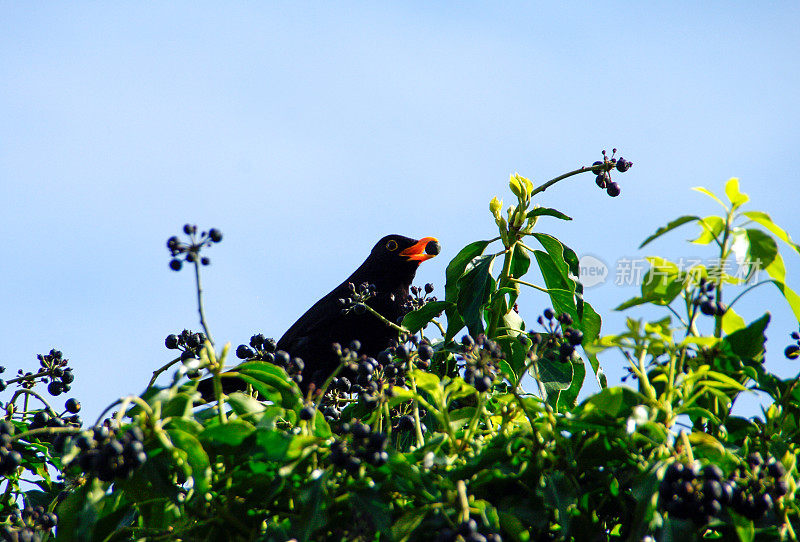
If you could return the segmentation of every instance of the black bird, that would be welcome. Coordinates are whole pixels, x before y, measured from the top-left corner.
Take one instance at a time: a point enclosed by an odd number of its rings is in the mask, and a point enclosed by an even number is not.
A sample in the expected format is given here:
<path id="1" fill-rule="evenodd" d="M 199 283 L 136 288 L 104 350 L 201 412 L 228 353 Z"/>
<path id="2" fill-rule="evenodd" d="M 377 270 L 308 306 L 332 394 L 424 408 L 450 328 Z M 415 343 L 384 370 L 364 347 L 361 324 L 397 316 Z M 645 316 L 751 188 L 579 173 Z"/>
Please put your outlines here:
<path id="1" fill-rule="evenodd" d="M 399 333 L 369 311 L 344 310 L 341 301 L 353 297 L 351 285 L 357 288 L 364 283 L 374 285 L 374 293 L 365 303 L 391 322 L 396 323 L 404 314 L 410 286 L 420 263 L 437 255 L 441 249 L 436 237 L 425 237 L 418 240 L 394 234 L 386 236 L 377 242 L 364 262 L 345 280 L 305 312 L 284 334 L 277 343 L 277 349 L 304 360 L 303 379 L 304 388 L 312 381 L 319 387 L 339 364 L 339 359 L 332 347 L 333 342 L 345 347 L 356 339 L 362 344 L 359 353 L 374 357 L 381 351 L 389 347 L 392 340 L 397 339 Z M 244 388 L 240 380 L 225 378 L 223 382 L 225 393 Z M 210 379 L 201 382 L 198 388 L 205 398 L 213 397 Z"/>

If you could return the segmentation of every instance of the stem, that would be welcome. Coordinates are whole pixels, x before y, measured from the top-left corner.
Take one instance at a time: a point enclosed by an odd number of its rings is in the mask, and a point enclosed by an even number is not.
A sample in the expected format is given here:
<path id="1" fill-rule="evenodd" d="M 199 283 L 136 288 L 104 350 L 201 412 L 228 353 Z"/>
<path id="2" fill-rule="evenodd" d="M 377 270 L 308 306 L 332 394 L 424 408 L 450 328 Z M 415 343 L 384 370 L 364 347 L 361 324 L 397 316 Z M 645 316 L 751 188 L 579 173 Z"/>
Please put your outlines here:
<path id="1" fill-rule="evenodd" d="M 413 373 L 413 365 L 410 364 L 408 375 L 409 375 L 414 396 L 412 403 L 413 407 L 413 414 L 415 426 L 415 431 L 417 442 L 417 447 L 422 447 L 424 444 L 424 440 L 421 428 L 419 409 L 418 393 L 415 379 Z"/>
<path id="2" fill-rule="evenodd" d="M 515 277 L 509 277 L 509 281 L 533 288 L 540 291 L 544 293 L 550 293 L 547 289 L 529 282 L 514 278 Z"/>
<path id="3" fill-rule="evenodd" d="M 200 275 L 200 262 L 196 260 L 194 263 L 195 270 L 196 288 L 199 315 L 201 326 L 203 327 L 206 337 L 213 346 L 214 343 L 206 322 L 203 305 L 202 294 L 202 287 Z"/>
<path id="4" fill-rule="evenodd" d="M 494 338 L 500 318 L 500 311 L 501 305 L 505 299 L 504 294 L 496 298 L 490 310 L 491 314 L 491 320 L 486 332 L 487 337 Z M 517 241 L 516 240 L 506 248 L 503 269 L 497 283 L 497 290 L 501 289 L 508 283 L 510 275 L 510 271 L 513 255 L 513 249 L 514 245 Z"/>
<path id="5" fill-rule="evenodd" d="M 168 369 L 175 364 L 181 362 L 181 357 L 179 356 L 153 372 L 153 375 L 147 386 L 148 388 L 152 387 L 159 376 Z"/>
<path id="6" fill-rule="evenodd" d="M 716 291 L 716 299 L 717 303 L 722 303 L 722 277 L 728 253 L 727 246 L 731 228 L 731 224 L 733 215 L 732 211 L 729 211 L 726 218 L 725 229 L 722 242 L 720 246 L 720 260 L 718 266 L 718 271 Z M 722 334 L 722 321 L 723 315 L 719 315 L 715 317 L 715 330 L 714 335 L 716 338 L 720 338 Z"/>
<path id="7" fill-rule="evenodd" d="M 751 290 L 763 284 L 772 283 L 772 280 L 764 280 L 766 281 L 761 281 L 747 288 L 735 297 L 732 302 L 728 306 L 728 308 L 732 308 L 733 306 L 740 298 Z"/>
<path id="8" fill-rule="evenodd" d="M 556 183 L 569 177 L 592 170 L 592 166 L 585 166 L 567 173 L 561 175 L 552 179 L 537 187 L 531 192 L 530 197 L 532 197 L 537 194 L 544 191 L 551 186 Z"/>
<path id="9" fill-rule="evenodd" d="M 400 333 L 410 334 L 409 330 L 392 322 L 379 313 L 374 309 L 365 303 L 360 303 L 366 310 L 380 319 L 384 323 L 388 326 L 394 329 Z"/>
<path id="10" fill-rule="evenodd" d="M 466 483 L 462 480 L 457 480 L 457 491 L 459 498 L 461 509 L 461 521 L 465 522 L 469 520 L 469 504 L 468 497 L 466 491 Z"/>

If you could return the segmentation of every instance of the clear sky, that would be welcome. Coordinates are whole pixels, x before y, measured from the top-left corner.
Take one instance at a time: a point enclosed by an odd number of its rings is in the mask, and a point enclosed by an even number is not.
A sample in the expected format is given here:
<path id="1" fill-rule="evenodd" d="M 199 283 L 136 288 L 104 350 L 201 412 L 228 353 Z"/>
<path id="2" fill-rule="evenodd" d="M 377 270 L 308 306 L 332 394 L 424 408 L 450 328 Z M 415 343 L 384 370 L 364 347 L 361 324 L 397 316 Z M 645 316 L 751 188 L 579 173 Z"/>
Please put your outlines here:
<path id="1" fill-rule="evenodd" d="M 476 2 L 263 2 L 61 3 L 0 1 L 0 168 L 2 255 L 0 262 L 0 362 L 11 370 L 36 368 L 36 354 L 60 347 L 76 369 L 75 395 L 83 401 L 87 422 L 118 396 L 141 392 L 153 369 L 172 357 L 162 344 L 168 333 L 198 328 L 191 272 L 171 273 L 164 241 L 186 222 L 222 229 L 225 239 L 208 252 L 213 264 L 204 270 L 207 316 L 217 342 L 245 343 L 255 331 L 278 337 L 304 310 L 356 268 L 377 239 L 388 233 L 440 238 L 443 254 L 420 267 L 418 283 L 433 282 L 442 296 L 445 265 L 466 242 L 496 235 L 486 204 L 494 194 L 509 200 L 507 176 L 516 171 L 538 183 L 599 158 L 601 150 L 616 147 L 636 165 L 619 179 L 623 195 L 613 200 L 596 188 L 590 175 L 571 179 L 542 194 L 538 202 L 574 216 L 571 224 L 544 218 L 539 224 L 582 255 L 593 254 L 613 268 L 607 282 L 587 291 L 587 298 L 605 318 L 603 333 L 621 332 L 626 314 L 610 311 L 638 289 L 613 285 L 615 261 L 657 254 L 676 258 L 713 256 L 704 248 L 682 243 L 696 233 L 689 226 L 639 252 L 637 245 L 654 230 L 680 214 L 717 212 L 714 203 L 689 189 L 700 184 L 720 193 L 727 178 L 738 175 L 754 209 L 764 210 L 798 238 L 798 162 L 800 143 L 800 6 L 795 2 L 480 3 Z M 751 321 L 767 307 L 773 312 L 768 363 L 787 376 L 798 371 L 781 354 L 796 323 L 776 291 L 761 287 L 739 309 Z M 531 324 L 548 301 L 535 291 L 521 300 L 523 314 Z M 786 253 L 791 286 L 800 290 L 800 256 Z M 603 360 L 612 383 L 620 381 L 622 360 L 612 355 Z"/>

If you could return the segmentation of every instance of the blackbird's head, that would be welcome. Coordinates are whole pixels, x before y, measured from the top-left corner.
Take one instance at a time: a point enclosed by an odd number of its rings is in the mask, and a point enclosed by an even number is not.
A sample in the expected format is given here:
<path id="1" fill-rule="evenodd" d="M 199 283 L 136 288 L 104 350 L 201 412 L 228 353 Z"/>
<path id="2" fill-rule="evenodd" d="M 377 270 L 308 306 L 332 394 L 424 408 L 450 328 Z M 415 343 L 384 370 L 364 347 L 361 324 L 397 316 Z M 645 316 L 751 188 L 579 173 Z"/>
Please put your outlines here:
<path id="1" fill-rule="evenodd" d="M 419 240 L 399 235 L 393 234 L 384 237 L 376 243 L 362 268 L 369 276 L 365 278 L 366 282 L 375 283 L 379 288 L 411 283 L 420 263 L 437 255 L 441 248 L 437 239 L 433 237 L 425 237 Z"/>

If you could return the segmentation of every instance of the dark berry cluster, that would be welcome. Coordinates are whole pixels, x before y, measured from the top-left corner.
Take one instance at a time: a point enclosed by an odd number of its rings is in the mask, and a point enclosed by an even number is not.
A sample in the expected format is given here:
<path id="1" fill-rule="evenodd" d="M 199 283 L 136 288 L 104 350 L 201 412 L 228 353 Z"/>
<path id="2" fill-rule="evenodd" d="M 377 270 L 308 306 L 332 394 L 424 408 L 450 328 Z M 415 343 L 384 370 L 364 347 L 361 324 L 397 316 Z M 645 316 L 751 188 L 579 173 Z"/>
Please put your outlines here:
<path id="1" fill-rule="evenodd" d="M 462 540 L 465 542 L 502 542 L 502 538 L 499 534 L 493 533 L 485 534 L 481 534 L 478 529 L 478 525 L 476 521 L 472 519 L 468 519 L 459 523 L 455 529 L 447 527 L 438 532 L 436 542 L 455 542 Z"/>
<path id="2" fill-rule="evenodd" d="M 610 172 L 614 169 L 621 173 L 627 172 L 634 163 L 628 161 L 621 157 L 617 158 L 613 157 L 616 153 L 617 149 L 612 149 L 612 156 L 608 157 L 605 150 L 602 152 L 603 156 L 603 160 L 594 162 L 591 169 L 596 176 L 596 183 L 598 187 L 605 190 L 609 196 L 616 197 L 620 195 L 621 190 L 618 184 L 611 180 Z"/>
<path id="3" fill-rule="evenodd" d="M 140 427 L 132 427 L 122 434 L 110 423 L 94 427 L 91 431 L 87 431 L 74 438 L 74 444 L 80 451 L 77 457 L 78 464 L 83 472 L 94 475 L 101 481 L 110 482 L 117 478 L 122 479 L 129 478 L 135 470 L 142 466 L 147 459 L 143 444 L 144 435 Z"/>
<path id="4" fill-rule="evenodd" d="M 69 416 L 60 415 L 54 415 L 46 410 L 40 410 L 34 414 L 28 428 L 32 430 L 44 428 L 61 428 L 68 427 L 79 428 L 82 423 L 80 416 L 77 415 L 77 410 Z M 66 404 L 68 406 L 73 406 L 72 400 L 77 405 L 77 409 L 80 410 L 80 404 L 74 399 L 69 399 Z M 45 436 L 39 438 L 42 440 L 52 440 Z M 60 435 L 55 439 L 64 438 L 64 435 Z"/>
<path id="5" fill-rule="evenodd" d="M 543 353 L 554 353 L 559 361 L 565 363 L 578 359 L 578 354 L 575 349 L 583 342 L 583 334 L 580 330 L 570 327 L 573 323 L 572 317 L 567 313 L 556 314 L 552 309 L 548 308 L 543 311 L 543 315 L 537 318 L 537 323 L 545 329 L 547 333 L 530 332 L 528 336 L 533 344 L 528 355 L 539 355 Z"/>
<path id="6" fill-rule="evenodd" d="M 181 359 L 185 360 L 198 357 L 207 337 L 201 332 L 194 332 L 185 329 L 179 334 L 171 334 L 166 337 L 165 341 L 165 345 L 168 349 L 181 350 Z"/>
<path id="7" fill-rule="evenodd" d="M 738 513 L 752 520 L 762 519 L 773 508 L 774 500 L 784 496 L 788 491 L 788 485 L 784 478 L 786 473 L 782 464 L 773 460 L 765 464 L 759 453 L 748 455 L 747 465 L 738 467 L 732 475 L 725 479 L 721 469 L 715 465 L 708 465 L 701 470 L 695 465 L 686 465 L 676 462 L 671 464 L 666 470 L 659 488 L 659 495 L 662 508 L 670 514 L 679 518 L 690 519 L 699 525 L 704 525 L 722 514 L 725 507 L 729 507 Z"/>
<path id="8" fill-rule="evenodd" d="M 756 520 L 762 518 L 773 509 L 774 502 L 788 493 L 789 486 L 785 478 L 786 473 L 784 465 L 772 458 L 766 463 L 758 452 L 749 454 L 746 460 L 746 464 L 738 467 L 735 471 L 731 479 L 736 485 L 729 505 L 738 513 L 750 519 Z"/>
<path id="9" fill-rule="evenodd" d="M 696 306 L 699 306 L 700 311 L 707 316 L 722 316 L 727 310 L 724 304 L 715 300 L 714 290 L 716 286 L 712 281 L 708 281 L 704 278 L 700 278 L 697 285 L 696 294 L 691 302 Z"/>
<path id="10" fill-rule="evenodd" d="M 58 523 L 58 516 L 53 512 L 48 512 L 43 506 L 39 505 L 34 507 L 27 505 L 21 510 L 15 508 L 5 519 L 5 524 L 0 527 L 0 540 L 13 542 L 22 541 L 37 542 L 42 539 L 41 534 L 50 535 L 52 530 Z"/>
<path id="11" fill-rule="evenodd" d="M 352 312 L 356 314 L 362 314 L 366 312 L 365 302 L 376 294 L 376 286 L 365 282 L 358 285 L 348 281 L 347 285 L 349 292 L 349 297 L 343 298 L 339 298 L 337 301 L 341 309 L 342 314 L 348 314 Z"/>
<path id="12" fill-rule="evenodd" d="M 795 340 L 795 344 L 792 344 L 786 347 L 784 351 L 784 354 L 787 359 L 797 359 L 800 355 L 800 334 L 796 331 L 791 333 L 791 339 Z"/>
<path id="13" fill-rule="evenodd" d="M 170 268 L 175 271 L 179 271 L 182 267 L 184 261 L 195 264 L 210 265 L 210 259 L 204 256 L 200 257 L 199 253 L 203 247 L 210 246 L 214 243 L 219 243 L 222 239 L 222 233 L 217 228 L 212 228 L 208 232 L 203 231 L 198 235 L 197 225 L 185 224 L 182 231 L 189 237 L 188 242 L 181 241 L 177 236 L 170 237 L 167 241 L 167 247 L 172 257 L 169 264 Z"/>
<path id="14" fill-rule="evenodd" d="M 723 474 L 720 468 L 715 465 L 708 465 L 701 471 L 697 465 L 686 465 L 674 461 L 666 470 L 663 478 L 659 487 L 659 495 L 662 508 L 675 517 L 692 520 L 699 525 L 707 524 L 711 519 L 720 515 L 724 506 L 728 504 L 733 494 L 733 485 L 727 481 L 723 481 Z"/>
<path id="15" fill-rule="evenodd" d="M 482 333 L 475 338 L 468 335 L 462 336 L 460 354 L 464 364 L 464 380 L 473 386 L 478 392 L 482 393 L 490 389 L 494 381 L 499 368 L 499 363 L 505 356 L 499 345 L 495 342 L 486 338 Z"/>
<path id="16" fill-rule="evenodd" d="M 17 377 L 5 381 L 0 378 L 0 391 L 5 390 L 9 384 L 17 384 L 21 387 L 27 389 L 33 388 L 37 382 L 47 383 L 47 390 L 51 395 L 56 396 L 70 391 L 74 376 L 72 369 L 68 366 L 69 360 L 63 357 L 62 352 L 52 348 L 48 354 L 38 354 L 37 358 L 40 364 L 40 368 L 36 373 L 19 370 Z M 0 366 L 0 374 L 6 369 Z"/>
<path id="17" fill-rule="evenodd" d="M 380 466 L 388 462 L 388 454 L 386 447 L 388 441 L 387 434 L 380 432 L 373 432 L 369 425 L 359 422 L 343 424 L 342 429 L 343 433 L 349 433 L 352 437 L 352 441 L 336 440 L 331 446 L 331 463 L 338 468 L 345 470 L 351 474 L 356 474 L 361 464 L 365 463 L 375 466 Z"/>
<path id="18" fill-rule="evenodd" d="M 20 453 L 12 448 L 12 438 L 14 431 L 14 426 L 9 422 L 4 420 L 0 422 L 0 475 L 7 476 L 16 471 L 20 466 L 22 462 L 22 457 Z"/>
<path id="19" fill-rule="evenodd" d="M 422 288 L 415 286 L 410 287 L 410 295 L 407 299 L 403 307 L 406 312 L 418 309 L 428 303 L 437 301 L 437 297 L 431 295 L 434 290 L 434 285 L 431 283 L 426 283 Z"/>
<path id="20" fill-rule="evenodd" d="M 300 384 L 303 380 L 302 372 L 304 369 L 305 365 L 302 359 L 298 357 L 291 357 L 287 352 L 280 350 L 276 350 L 276 344 L 275 340 L 271 338 L 267 338 L 262 334 L 256 334 L 250 337 L 249 345 L 242 344 L 237 347 L 236 354 L 239 359 L 263 361 L 274 364 L 283 368 L 296 383 Z"/>

